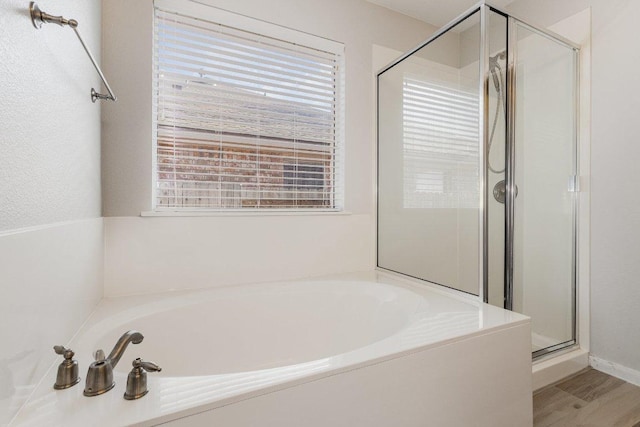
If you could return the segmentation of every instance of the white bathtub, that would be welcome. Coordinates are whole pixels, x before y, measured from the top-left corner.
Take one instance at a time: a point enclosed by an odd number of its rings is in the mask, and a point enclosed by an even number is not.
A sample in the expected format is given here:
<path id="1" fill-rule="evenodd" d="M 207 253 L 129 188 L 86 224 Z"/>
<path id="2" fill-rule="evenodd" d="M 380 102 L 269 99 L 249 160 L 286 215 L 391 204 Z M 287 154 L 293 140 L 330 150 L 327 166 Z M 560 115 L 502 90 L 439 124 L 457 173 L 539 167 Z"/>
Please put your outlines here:
<path id="1" fill-rule="evenodd" d="M 336 278 L 230 287 L 211 290 L 104 299 L 70 345 L 76 352 L 83 380 L 93 352 L 102 347 L 107 354 L 123 332 L 134 328 L 146 337 L 140 345 L 129 345 L 115 372 L 116 387 L 104 395 L 88 398 L 81 395 L 84 382 L 68 390 L 54 391 L 55 366 L 16 418 L 13 425 L 153 425 L 170 422 L 176 425 L 271 426 L 460 426 L 526 426 L 531 424 L 531 374 L 529 320 L 523 316 L 479 303 L 471 299 L 381 273 L 372 272 Z M 149 395 L 132 402 L 122 398 L 131 361 L 137 357 L 157 362 L 164 370 L 148 374 Z"/>

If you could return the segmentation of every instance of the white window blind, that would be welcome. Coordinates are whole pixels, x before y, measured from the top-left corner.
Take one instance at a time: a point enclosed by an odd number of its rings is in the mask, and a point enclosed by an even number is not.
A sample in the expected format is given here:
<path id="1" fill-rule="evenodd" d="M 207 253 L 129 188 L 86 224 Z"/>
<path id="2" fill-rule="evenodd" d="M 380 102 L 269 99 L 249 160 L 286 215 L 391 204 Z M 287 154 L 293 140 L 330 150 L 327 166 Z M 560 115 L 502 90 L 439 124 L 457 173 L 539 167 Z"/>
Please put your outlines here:
<path id="1" fill-rule="evenodd" d="M 403 82 L 403 152 L 404 208 L 477 208 L 479 201 L 478 175 L 479 171 L 478 96 L 476 92 L 459 88 L 457 84 L 435 83 L 405 76 Z"/>
<path id="2" fill-rule="evenodd" d="M 155 16 L 156 147 L 155 154 L 155 205 L 157 210 L 196 209 L 338 209 L 342 207 L 341 173 L 342 157 L 342 44 L 332 50 L 305 46 L 254 32 L 249 28 L 236 28 L 206 19 L 206 15 L 191 16 L 161 9 L 156 1 Z M 273 26 L 275 34 L 294 31 Z M 304 41 L 313 40 L 309 35 L 299 33 Z M 259 29 L 270 25 L 260 22 Z M 242 16 L 241 21 L 252 21 Z"/>

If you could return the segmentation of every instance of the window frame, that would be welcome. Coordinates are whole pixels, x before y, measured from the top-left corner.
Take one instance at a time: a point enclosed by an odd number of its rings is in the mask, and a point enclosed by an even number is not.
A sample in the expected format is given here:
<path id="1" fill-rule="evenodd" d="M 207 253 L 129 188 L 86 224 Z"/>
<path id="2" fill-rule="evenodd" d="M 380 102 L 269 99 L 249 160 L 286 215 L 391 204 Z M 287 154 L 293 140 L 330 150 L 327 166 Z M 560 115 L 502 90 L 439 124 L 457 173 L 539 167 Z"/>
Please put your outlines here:
<path id="1" fill-rule="evenodd" d="M 246 16 L 219 9 L 213 6 L 190 1 L 170 0 L 153 0 L 153 30 L 155 34 L 157 23 L 156 10 L 181 15 L 192 18 L 197 17 L 207 21 L 244 31 L 290 43 L 335 54 L 338 61 L 335 90 L 335 154 L 333 160 L 334 182 L 331 196 L 334 206 L 321 208 L 309 207 L 286 207 L 282 208 L 266 207 L 164 207 L 158 206 L 158 96 L 158 77 L 156 73 L 157 62 L 155 35 L 152 44 L 153 53 L 152 64 L 152 155 L 151 200 L 152 210 L 144 216 L 199 215 L 215 214 L 232 215 L 254 214 L 258 215 L 343 213 L 345 208 L 345 131 L 345 47 L 343 43 Z"/>

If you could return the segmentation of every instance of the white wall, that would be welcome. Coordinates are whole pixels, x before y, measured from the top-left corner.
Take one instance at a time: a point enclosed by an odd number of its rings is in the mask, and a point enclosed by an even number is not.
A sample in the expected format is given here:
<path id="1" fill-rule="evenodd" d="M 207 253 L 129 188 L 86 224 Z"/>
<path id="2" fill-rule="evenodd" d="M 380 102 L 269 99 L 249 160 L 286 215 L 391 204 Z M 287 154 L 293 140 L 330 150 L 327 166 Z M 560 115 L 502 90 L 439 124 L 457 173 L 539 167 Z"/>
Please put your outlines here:
<path id="1" fill-rule="evenodd" d="M 328 216 L 316 215 L 296 217 L 220 216 L 202 218 L 148 217 L 133 219 L 142 212 L 151 210 L 152 112 L 152 1 L 111 0 L 103 2 L 105 72 L 119 92 L 119 103 L 103 106 L 103 200 L 105 217 L 121 217 L 107 220 L 106 290 L 108 294 L 239 283 L 251 280 L 276 280 L 293 277 L 374 268 L 374 231 L 375 89 L 372 67 L 372 51 L 375 44 L 402 51 L 412 48 L 427 37 L 436 28 L 362 0 L 347 1 L 333 0 L 276 0 L 262 1 L 206 0 L 213 6 L 344 43 L 346 51 L 346 157 L 345 208 L 352 216 Z M 144 236 L 134 250 L 120 244 L 115 236 Z M 140 261 L 145 251 L 156 253 L 162 251 L 161 259 L 174 262 Z M 238 248 L 239 241 L 247 248 L 240 264 L 237 251 L 224 248 Z M 188 280 L 175 282 L 176 271 L 189 271 Z M 208 268 L 201 257 L 209 254 L 218 268 Z M 194 239 L 195 226 L 202 227 L 203 234 Z M 199 255 L 194 258 L 184 257 L 185 250 Z M 313 266 L 309 265 L 308 258 L 314 256 Z M 254 248 L 263 248 L 269 253 L 259 252 Z M 150 277 L 155 278 L 153 286 L 149 285 Z"/>
<path id="2" fill-rule="evenodd" d="M 6 424 L 26 401 L 48 369 L 63 359 L 52 351 L 54 345 L 67 345 L 102 297 L 103 225 L 101 217 L 33 228 L 0 235 L 0 343 L 0 425 Z M 84 378 L 86 366 L 81 366 L 80 376 Z"/>
<path id="3" fill-rule="evenodd" d="M 0 424 L 5 425 L 20 408 L 45 372 L 57 358 L 52 349 L 54 344 L 66 344 L 81 325 L 102 295 L 102 232 L 100 178 L 100 106 L 90 103 L 91 86 L 98 88 L 99 79 L 72 30 L 51 24 L 38 31 L 31 24 L 27 1 L 6 0 L 0 3 L 0 120 L 2 127 L 0 134 L 0 259 L 0 416 Z M 79 20 L 79 28 L 93 52 L 100 56 L 100 0 L 39 1 L 42 9 L 55 15 L 61 14 Z"/>
<path id="4" fill-rule="evenodd" d="M 370 269 L 370 250 L 374 241 L 372 220 L 369 215 L 349 215 L 272 215 L 265 217 L 236 216 L 223 218 L 179 218 L 146 218 L 124 217 L 105 218 L 106 239 L 105 252 L 105 295 L 109 296 L 148 292 L 204 288 L 208 287 L 291 279 Z"/>
<path id="5" fill-rule="evenodd" d="M 639 178 L 637 174 L 640 146 L 638 139 L 640 132 L 640 98 L 636 95 L 640 93 L 640 51 L 637 45 L 640 16 L 640 3 L 634 0 L 624 1 L 600 1 L 593 6 L 592 17 L 593 32 L 592 99 L 592 211 L 591 285 L 592 311 L 592 355 L 638 371 L 636 382 L 640 381 L 640 292 L 640 201 L 638 189 Z"/>
<path id="6" fill-rule="evenodd" d="M 0 68 L 2 101 L 0 105 L 0 115 L 3 124 L 0 136 L 3 163 L 0 172 L 0 190 L 1 200 L 0 231 L 74 219 L 100 216 L 101 205 L 99 168 L 100 106 L 90 103 L 90 88 L 98 86 L 99 79 L 72 30 L 51 24 L 38 31 L 32 26 L 28 11 L 29 2 L 10 0 L 0 4 Z M 100 52 L 100 10 L 96 6 L 98 1 L 85 2 L 80 0 L 46 1 L 38 2 L 43 10 L 56 14 L 67 14 L 80 22 L 79 29 L 94 52 Z"/>

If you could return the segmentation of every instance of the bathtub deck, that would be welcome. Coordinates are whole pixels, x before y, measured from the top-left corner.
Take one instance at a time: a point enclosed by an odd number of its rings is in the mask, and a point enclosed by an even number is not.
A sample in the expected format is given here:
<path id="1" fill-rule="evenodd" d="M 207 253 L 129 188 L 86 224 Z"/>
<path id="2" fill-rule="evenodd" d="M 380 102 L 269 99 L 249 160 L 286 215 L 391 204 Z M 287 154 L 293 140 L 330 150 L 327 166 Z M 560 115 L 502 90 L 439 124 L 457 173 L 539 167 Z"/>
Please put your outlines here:
<path id="1" fill-rule="evenodd" d="M 97 344 L 95 340 L 110 330 L 159 309 L 217 298 L 221 290 L 206 290 L 110 299 L 104 300 L 71 343 L 80 364 L 82 383 L 68 390 L 54 391 L 55 371 L 53 367 L 13 422 L 13 426 L 63 425 L 70 426 L 153 425 L 170 422 L 174 425 L 231 425 L 235 427 L 255 425 L 257 415 L 261 426 L 377 426 L 400 425 L 407 427 L 424 425 L 424 417 L 431 417 L 439 427 L 466 425 L 493 427 L 530 427 L 532 418 L 531 394 L 530 321 L 527 317 L 478 302 L 472 298 L 379 272 L 367 272 L 336 277 L 304 280 L 305 285 L 321 286 L 329 281 L 383 284 L 418 293 L 423 301 L 412 314 L 413 320 L 392 336 L 348 352 L 292 365 L 254 371 L 175 377 L 165 377 L 149 374 L 149 394 L 140 400 L 127 401 L 122 398 L 126 381 L 126 371 L 115 371 L 116 388 L 103 395 L 90 398 L 82 396 L 85 373 Z M 162 354 L 148 358 L 161 364 Z M 139 356 L 127 349 L 127 360 Z M 260 289 L 279 284 L 259 284 Z M 242 294 L 248 288 L 237 287 Z"/>

